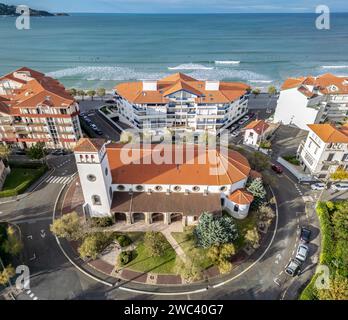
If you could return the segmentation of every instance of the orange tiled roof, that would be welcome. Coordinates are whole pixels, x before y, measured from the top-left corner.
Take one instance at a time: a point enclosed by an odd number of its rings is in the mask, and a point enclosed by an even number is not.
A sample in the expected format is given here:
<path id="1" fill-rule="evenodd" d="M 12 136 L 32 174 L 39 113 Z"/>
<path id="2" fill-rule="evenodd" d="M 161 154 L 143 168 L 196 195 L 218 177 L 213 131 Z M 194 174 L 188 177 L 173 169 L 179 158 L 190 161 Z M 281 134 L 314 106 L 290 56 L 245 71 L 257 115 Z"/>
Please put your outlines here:
<path id="1" fill-rule="evenodd" d="M 330 124 L 309 124 L 308 126 L 320 139 L 326 143 L 348 143 L 348 136 L 345 132 L 345 130 L 341 130 L 337 128 Z"/>
<path id="2" fill-rule="evenodd" d="M 27 71 L 32 79 L 27 81 L 19 81 L 23 85 L 18 89 L 12 90 L 11 94 L 3 97 L 7 99 L 3 102 L 9 106 L 11 111 L 16 112 L 14 108 L 24 107 L 27 108 L 34 108 L 41 104 L 43 104 L 52 107 L 70 106 L 75 100 L 65 89 L 63 85 L 56 80 L 41 73 L 28 68 L 23 67 L 1 78 L 0 79 L 12 79 L 16 81 L 15 73 L 21 71 Z"/>
<path id="3" fill-rule="evenodd" d="M 184 90 L 192 93 L 197 96 L 196 101 L 198 103 L 229 103 L 234 101 L 244 95 L 250 87 L 246 84 L 234 82 L 219 82 L 219 90 L 205 90 L 205 81 L 200 81 L 181 73 L 177 73 L 157 81 L 157 91 L 144 91 L 142 82 L 134 82 L 122 83 L 116 86 L 116 91 L 125 99 L 132 103 L 145 104 L 149 103 L 164 104 L 169 103 L 168 95 L 177 91 Z"/>
<path id="4" fill-rule="evenodd" d="M 259 135 L 265 132 L 269 127 L 269 126 L 265 121 L 261 120 L 254 120 L 245 127 L 244 126 L 243 130 L 247 130 L 249 129 L 253 130 L 259 134 Z"/>
<path id="5" fill-rule="evenodd" d="M 151 155 L 156 152 L 161 152 L 154 146 L 149 149 L 138 149 L 139 153 L 138 159 L 140 164 L 133 163 L 125 165 L 121 160 L 121 150 L 128 151 L 124 145 L 116 144 L 109 144 L 107 147 L 107 154 L 114 184 L 167 184 L 174 185 L 178 184 L 197 185 L 229 185 L 245 179 L 249 176 L 251 170 L 247 159 L 237 152 L 230 150 L 227 158 L 214 150 L 206 150 L 205 156 L 212 160 L 203 165 L 198 162 L 198 148 L 192 146 L 193 150 L 193 156 L 188 160 L 190 153 L 185 152 L 185 147 L 183 154 L 183 164 L 157 164 L 150 160 L 151 164 L 144 164 L 145 159 L 151 160 Z M 226 169 L 218 171 L 218 174 L 212 174 L 211 170 L 218 167 Z M 173 163 L 175 158 L 176 147 L 171 145 Z"/>
<path id="6" fill-rule="evenodd" d="M 103 139 L 97 139 L 81 138 L 74 149 L 75 152 L 98 152 L 102 148 L 106 141 Z"/>
<path id="7" fill-rule="evenodd" d="M 229 196 L 229 200 L 235 203 L 240 205 L 244 205 L 251 204 L 254 199 L 254 196 L 249 192 L 244 189 L 238 189 Z"/>
<path id="8" fill-rule="evenodd" d="M 316 94 L 309 88 L 306 86 L 311 86 L 316 88 L 321 94 L 348 94 L 348 77 L 342 77 L 333 75 L 333 74 L 328 73 L 317 77 L 309 76 L 310 77 L 291 78 L 287 79 L 283 84 L 281 89 L 286 90 L 296 88 L 298 88 L 300 92 L 311 98 Z M 331 90 L 331 86 L 335 86 L 338 90 Z"/>

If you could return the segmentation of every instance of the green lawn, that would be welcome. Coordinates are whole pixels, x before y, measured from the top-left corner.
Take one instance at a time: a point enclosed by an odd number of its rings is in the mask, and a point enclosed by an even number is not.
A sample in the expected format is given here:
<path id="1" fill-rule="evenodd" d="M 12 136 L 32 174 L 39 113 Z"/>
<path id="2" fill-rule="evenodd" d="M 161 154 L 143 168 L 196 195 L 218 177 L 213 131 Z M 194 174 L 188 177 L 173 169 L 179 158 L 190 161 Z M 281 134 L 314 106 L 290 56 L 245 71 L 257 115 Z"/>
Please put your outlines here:
<path id="1" fill-rule="evenodd" d="M 198 262 L 199 266 L 203 269 L 206 269 L 212 266 L 212 261 L 207 257 L 207 253 L 208 249 L 204 249 L 202 248 L 196 247 L 194 237 L 191 232 L 185 231 L 187 232 L 178 232 L 172 233 L 172 235 L 181 247 L 187 256 L 195 259 L 199 258 Z"/>
<path id="2" fill-rule="evenodd" d="M 160 257 L 154 257 L 149 254 L 146 249 L 143 242 L 145 233 L 126 233 L 126 235 L 130 237 L 136 245 L 135 254 L 136 257 L 128 264 L 125 267 L 135 271 L 146 272 L 152 272 L 162 274 L 168 274 L 175 273 L 175 264 L 176 254 L 174 250 L 167 241 L 167 248 L 164 255 Z"/>
<path id="3" fill-rule="evenodd" d="M 40 168 L 36 169 L 18 168 L 11 168 L 11 173 L 7 176 L 3 187 L 3 191 L 14 189 L 23 183 L 28 181 L 29 182 L 34 179 L 35 179 L 37 174 L 39 173 L 41 169 Z"/>

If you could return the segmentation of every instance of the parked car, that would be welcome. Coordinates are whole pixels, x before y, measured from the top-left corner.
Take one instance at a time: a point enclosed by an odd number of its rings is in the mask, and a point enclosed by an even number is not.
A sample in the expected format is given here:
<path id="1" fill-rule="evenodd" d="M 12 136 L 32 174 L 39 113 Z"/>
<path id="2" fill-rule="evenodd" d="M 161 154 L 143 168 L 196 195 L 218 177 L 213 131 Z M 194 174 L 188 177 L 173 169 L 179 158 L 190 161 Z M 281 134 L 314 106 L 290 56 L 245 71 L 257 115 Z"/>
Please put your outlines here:
<path id="1" fill-rule="evenodd" d="M 293 277 L 300 274 L 301 270 L 301 263 L 300 261 L 296 259 L 292 259 L 288 264 L 285 269 L 285 272 L 289 275 Z"/>
<path id="2" fill-rule="evenodd" d="M 246 121 L 247 120 L 241 119 L 238 123 L 239 125 L 243 125 Z"/>
<path id="3" fill-rule="evenodd" d="M 231 135 L 231 137 L 236 137 L 240 134 L 240 130 L 238 130 L 234 131 Z"/>
<path id="4" fill-rule="evenodd" d="M 326 185 L 323 183 L 313 183 L 315 184 L 311 184 L 311 189 L 314 190 L 322 190 L 326 189 Z"/>
<path id="5" fill-rule="evenodd" d="M 99 130 L 95 130 L 95 134 L 96 133 L 99 135 L 103 135 L 103 132 L 102 131 L 98 129 Z"/>
<path id="6" fill-rule="evenodd" d="M 282 174 L 283 172 L 283 171 L 282 167 L 278 166 L 280 165 L 272 164 L 271 169 L 278 174 Z"/>
<path id="7" fill-rule="evenodd" d="M 298 247 L 296 254 L 296 259 L 304 263 L 307 258 L 309 251 L 309 249 L 307 245 L 301 244 Z"/>
<path id="8" fill-rule="evenodd" d="M 256 115 L 254 114 L 256 113 L 253 112 L 249 113 L 249 115 L 250 119 L 254 117 Z"/>
<path id="9" fill-rule="evenodd" d="M 309 228 L 305 227 L 301 227 L 300 240 L 306 243 L 308 243 L 310 241 L 311 235 L 311 230 Z"/>
<path id="10" fill-rule="evenodd" d="M 67 153 L 66 151 L 61 149 L 56 149 L 58 150 L 54 150 L 54 151 L 50 153 L 53 155 L 59 156 L 64 155 L 68 154 Z"/>
<path id="11" fill-rule="evenodd" d="M 109 104 L 115 103 L 116 101 L 112 99 L 107 100 L 105 102 Z"/>
<path id="12" fill-rule="evenodd" d="M 89 125 L 91 128 L 96 130 L 97 129 L 98 129 L 96 125 L 92 123 L 89 124 Z"/>
<path id="13" fill-rule="evenodd" d="M 243 116 L 243 120 L 248 121 L 250 118 L 249 114 L 248 116 L 247 114 L 244 118 Z"/>
<path id="14" fill-rule="evenodd" d="M 14 151 L 15 155 L 26 155 L 26 151 L 24 150 L 19 149 Z"/>
<path id="15" fill-rule="evenodd" d="M 238 130 L 238 125 L 232 125 L 230 128 L 231 133 L 232 132 L 236 130 L 237 128 Z"/>
<path id="16" fill-rule="evenodd" d="M 335 183 L 337 184 L 333 184 L 331 187 L 332 191 L 333 190 L 341 191 L 348 190 L 348 183 Z"/>

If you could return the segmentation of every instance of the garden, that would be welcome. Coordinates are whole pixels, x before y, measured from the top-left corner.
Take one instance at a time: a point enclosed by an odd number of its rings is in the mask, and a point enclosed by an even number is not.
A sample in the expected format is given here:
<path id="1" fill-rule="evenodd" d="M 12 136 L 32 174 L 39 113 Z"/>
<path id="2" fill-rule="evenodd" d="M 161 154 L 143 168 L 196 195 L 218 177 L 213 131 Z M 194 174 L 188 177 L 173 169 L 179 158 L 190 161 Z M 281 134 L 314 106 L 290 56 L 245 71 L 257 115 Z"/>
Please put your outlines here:
<path id="1" fill-rule="evenodd" d="M 320 202 L 317 207 L 317 213 L 319 218 L 322 238 L 321 242 L 320 265 L 329 267 L 329 279 L 325 280 L 328 287 L 318 288 L 317 283 L 318 279 L 321 275 L 316 273 L 310 282 L 300 295 L 300 300 L 348 300 L 348 200 L 333 202 Z"/>

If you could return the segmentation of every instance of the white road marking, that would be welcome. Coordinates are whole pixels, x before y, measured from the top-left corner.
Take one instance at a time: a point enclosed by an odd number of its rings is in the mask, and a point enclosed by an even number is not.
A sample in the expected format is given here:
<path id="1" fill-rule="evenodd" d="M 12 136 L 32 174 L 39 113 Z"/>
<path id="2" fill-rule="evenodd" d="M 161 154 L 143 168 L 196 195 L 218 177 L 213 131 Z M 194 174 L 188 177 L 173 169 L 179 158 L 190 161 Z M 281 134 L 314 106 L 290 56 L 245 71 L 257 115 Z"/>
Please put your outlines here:
<path id="1" fill-rule="evenodd" d="M 36 297 L 34 297 L 33 300 L 38 300 L 38 298 Z"/>
<path id="2" fill-rule="evenodd" d="M 32 292 L 30 295 L 30 298 L 33 298 L 34 296 L 34 294 Z"/>
<path id="3" fill-rule="evenodd" d="M 281 286 L 281 284 L 279 282 L 279 278 L 274 278 L 274 280 L 273 280 L 276 285 Z"/>

